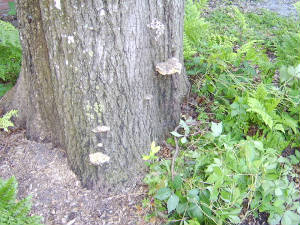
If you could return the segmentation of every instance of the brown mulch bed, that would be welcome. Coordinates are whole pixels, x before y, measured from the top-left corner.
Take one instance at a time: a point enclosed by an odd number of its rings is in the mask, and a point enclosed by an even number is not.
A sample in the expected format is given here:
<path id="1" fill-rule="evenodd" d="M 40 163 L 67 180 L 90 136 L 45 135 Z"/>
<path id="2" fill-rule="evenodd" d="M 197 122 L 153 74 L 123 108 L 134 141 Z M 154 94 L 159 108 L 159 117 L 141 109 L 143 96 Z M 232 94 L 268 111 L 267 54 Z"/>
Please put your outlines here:
<path id="1" fill-rule="evenodd" d="M 115 224 L 126 225 L 145 225 L 143 218 L 145 213 L 140 206 L 141 202 L 147 191 L 145 187 L 141 185 L 129 192 L 118 195 L 110 196 L 101 196 L 96 192 L 81 187 L 80 183 L 72 171 L 68 168 L 67 161 L 64 150 L 59 148 L 55 148 L 49 143 L 38 143 L 25 139 L 25 130 L 18 130 L 9 134 L 2 132 L 0 134 L 0 177 L 6 179 L 14 175 L 19 183 L 19 189 L 18 197 L 21 198 L 31 195 L 33 204 L 32 213 L 43 217 L 43 223 L 47 225 L 111 225 Z"/>

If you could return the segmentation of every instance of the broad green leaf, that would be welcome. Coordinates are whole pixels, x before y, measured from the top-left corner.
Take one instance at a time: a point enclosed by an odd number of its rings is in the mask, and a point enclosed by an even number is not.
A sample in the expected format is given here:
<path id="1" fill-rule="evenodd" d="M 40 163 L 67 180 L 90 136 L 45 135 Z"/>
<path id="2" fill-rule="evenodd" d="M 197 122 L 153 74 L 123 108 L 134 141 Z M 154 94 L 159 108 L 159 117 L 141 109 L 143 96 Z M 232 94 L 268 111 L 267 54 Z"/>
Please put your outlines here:
<path id="1" fill-rule="evenodd" d="M 231 117 L 233 117 L 237 115 L 247 114 L 246 113 L 246 112 L 244 108 L 242 108 L 242 107 L 238 102 L 234 102 L 230 105 L 231 111 Z"/>
<path id="2" fill-rule="evenodd" d="M 186 137 L 182 137 L 180 140 L 182 144 L 188 143 L 187 142 L 187 138 Z"/>
<path id="3" fill-rule="evenodd" d="M 169 213 L 176 209 L 176 206 L 177 208 L 179 202 L 179 198 L 176 194 L 172 194 L 169 199 L 167 203 L 167 205 L 168 213 Z"/>
<path id="4" fill-rule="evenodd" d="M 177 207 L 176 206 L 176 211 L 178 214 L 182 214 L 186 211 L 188 207 L 188 203 L 187 202 L 185 203 L 179 203 Z"/>
<path id="5" fill-rule="evenodd" d="M 190 133 L 190 129 L 186 122 L 190 122 L 192 120 L 188 120 L 185 122 L 184 120 L 180 120 L 180 121 L 179 125 L 184 128 L 185 132 L 185 135 L 188 135 Z"/>
<path id="6" fill-rule="evenodd" d="M 189 202 L 193 202 L 195 203 L 199 201 L 199 195 L 198 197 L 199 189 L 193 189 L 189 191 L 188 190 L 187 197 L 187 198 Z"/>
<path id="7" fill-rule="evenodd" d="M 184 136 L 175 131 L 171 131 L 173 132 L 170 132 L 173 136 L 178 137 L 182 137 Z"/>
<path id="8" fill-rule="evenodd" d="M 299 161 L 294 155 L 290 155 L 289 157 L 291 161 L 292 164 L 295 165 L 299 163 Z"/>
<path id="9" fill-rule="evenodd" d="M 286 66 L 282 66 L 279 71 L 280 73 L 280 82 L 283 83 L 288 80 L 290 79 L 291 75 L 290 75 Z"/>
<path id="10" fill-rule="evenodd" d="M 296 150 L 295 153 L 295 154 L 298 160 L 299 159 L 300 161 L 300 151 Z"/>
<path id="11" fill-rule="evenodd" d="M 296 120 L 291 117 L 286 113 L 284 113 L 281 120 L 279 121 L 283 123 L 283 125 L 284 125 L 292 129 L 295 134 L 297 131 L 298 124 L 297 120 Z"/>
<path id="12" fill-rule="evenodd" d="M 161 146 L 156 146 L 155 142 L 152 142 L 151 145 L 151 153 L 156 154 L 158 151 L 159 153 L 160 147 Z"/>
<path id="13" fill-rule="evenodd" d="M 271 225 L 277 225 L 279 224 L 282 217 L 283 216 L 281 216 L 277 214 L 271 213 L 268 219 L 268 223 Z"/>
<path id="14" fill-rule="evenodd" d="M 231 193 L 228 192 L 223 190 L 222 192 L 221 190 L 221 196 L 220 194 L 221 197 L 224 201 L 229 203 L 230 201 L 231 203 Z"/>
<path id="15" fill-rule="evenodd" d="M 201 202 L 203 202 L 208 205 L 210 204 L 210 193 L 206 188 L 205 190 L 201 190 L 199 194 L 199 198 Z"/>
<path id="16" fill-rule="evenodd" d="M 203 219 L 203 214 L 201 209 L 200 206 L 194 203 L 192 203 L 188 209 L 188 212 L 191 218 L 196 218 L 200 221 L 204 220 Z"/>
<path id="17" fill-rule="evenodd" d="M 143 160 L 149 160 L 150 158 L 150 156 L 148 155 L 143 155 Z"/>
<path id="18" fill-rule="evenodd" d="M 239 217 L 237 216 L 229 216 L 229 220 L 234 224 L 239 224 L 241 221 Z"/>
<path id="19" fill-rule="evenodd" d="M 244 152 L 246 159 L 248 162 L 252 162 L 255 158 L 256 154 L 255 147 L 253 143 L 254 142 L 247 141 L 245 142 L 241 145 L 241 148 Z"/>
<path id="20" fill-rule="evenodd" d="M 275 195 L 277 196 L 281 196 L 283 194 L 281 188 L 277 187 L 275 190 Z"/>
<path id="21" fill-rule="evenodd" d="M 263 145 L 264 144 L 260 141 L 253 141 L 255 147 L 260 150 L 264 150 Z"/>
<path id="22" fill-rule="evenodd" d="M 159 189 L 154 197 L 160 200 L 166 200 L 171 194 L 171 189 L 169 188 L 163 188 Z"/>
<path id="23" fill-rule="evenodd" d="M 218 123 L 211 122 L 211 126 L 212 134 L 214 137 L 217 137 L 221 135 L 223 128 L 222 122 Z"/>
<path id="24" fill-rule="evenodd" d="M 265 175 L 266 180 L 277 180 L 279 178 L 279 174 L 275 173 L 268 173 L 267 175 L 266 173 L 266 177 Z"/>
<path id="25" fill-rule="evenodd" d="M 292 211 L 286 211 L 283 216 L 281 221 L 281 225 L 297 225 L 299 224 L 299 220 L 300 216 L 294 212 Z"/>
<path id="26" fill-rule="evenodd" d="M 172 182 L 174 187 L 176 190 L 181 188 L 181 186 L 183 182 L 181 176 L 177 175 L 176 175 L 173 180 Z"/>
<path id="27" fill-rule="evenodd" d="M 217 201 L 219 193 L 219 192 L 218 188 L 214 187 L 210 190 L 210 199 L 212 202 Z"/>

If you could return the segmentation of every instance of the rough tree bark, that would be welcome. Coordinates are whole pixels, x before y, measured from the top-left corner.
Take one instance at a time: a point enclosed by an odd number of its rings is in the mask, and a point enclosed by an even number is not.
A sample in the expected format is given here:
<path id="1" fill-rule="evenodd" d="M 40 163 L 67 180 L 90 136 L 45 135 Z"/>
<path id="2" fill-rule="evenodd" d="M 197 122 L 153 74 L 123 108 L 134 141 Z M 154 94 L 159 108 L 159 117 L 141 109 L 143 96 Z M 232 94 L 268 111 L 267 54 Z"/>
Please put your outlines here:
<path id="1" fill-rule="evenodd" d="M 182 48 L 184 0 L 91 0 L 87 1 L 73 0 L 17 0 L 17 9 L 23 53 L 22 71 L 16 86 L 2 100 L 2 104 L 6 109 L 19 107 L 19 123 L 27 128 L 27 137 L 38 140 L 51 141 L 63 146 L 66 150 L 70 167 L 79 177 L 85 187 L 98 188 L 102 191 L 119 191 L 129 186 L 134 185 L 143 169 L 142 154 L 147 154 L 151 141 L 161 141 L 169 131 L 175 127 L 180 118 L 180 104 L 188 89 L 188 82 L 184 73 L 167 76 L 158 75 L 154 66 L 172 57 L 178 58 L 183 62 Z M 109 157 L 108 161 L 97 166 L 90 163 L 89 154 L 99 152 Z M 105 132 L 93 132 L 92 130 L 100 126 L 111 129 Z"/>

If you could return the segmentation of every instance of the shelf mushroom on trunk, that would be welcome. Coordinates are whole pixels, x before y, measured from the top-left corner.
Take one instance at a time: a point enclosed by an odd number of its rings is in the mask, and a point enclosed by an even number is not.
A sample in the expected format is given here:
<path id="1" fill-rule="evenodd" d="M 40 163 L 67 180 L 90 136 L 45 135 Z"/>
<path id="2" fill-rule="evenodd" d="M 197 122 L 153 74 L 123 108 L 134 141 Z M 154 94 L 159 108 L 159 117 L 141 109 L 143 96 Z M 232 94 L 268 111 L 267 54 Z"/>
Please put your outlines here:
<path id="1" fill-rule="evenodd" d="M 182 65 L 177 58 L 173 57 L 171 59 L 170 57 L 167 61 L 159 63 L 156 66 L 156 70 L 159 74 L 164 75 L 172 75 L 177 73 L 180 74 L 182 69 Z"/>

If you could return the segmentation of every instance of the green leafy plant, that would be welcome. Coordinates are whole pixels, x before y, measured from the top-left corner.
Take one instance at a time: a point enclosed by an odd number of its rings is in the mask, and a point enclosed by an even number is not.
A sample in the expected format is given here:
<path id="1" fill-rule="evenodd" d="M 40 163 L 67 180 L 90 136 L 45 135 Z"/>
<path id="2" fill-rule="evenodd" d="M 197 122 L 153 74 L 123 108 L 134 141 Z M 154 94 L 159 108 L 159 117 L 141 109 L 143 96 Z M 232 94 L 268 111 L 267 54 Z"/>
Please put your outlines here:
<path id="1" fill-rule="evenodd" d="M 154 155 L 159 152 L 160 148 L 160 146 L 156 146 L 154 141 L 153 143 L 152 141 L 151 146 L 151 147 L 149 155 L 145 155 L 143 156 L 143 160 L 154 160 L 158 158 L 158 157 Z"/>
<path id="2" fill-rule="evenodd" d="M 40 220 L 42 219 L 37 216 L 28 216 L 31 208 L 30 198 L 28 197 L 24 199 L 18 201 L 16 198 L 17 190 L 17 183 L 16 178 L 12 177 L 5 181 L 0 178 L 0 225 L 23 225 L 27 224 L 34 225 L 41 225 Z"/>
<path id="3" fill-rule="evenodd" d="M 149 199 L 153 199 L 152 211 L 149 216 L 157 216 L 165 219 L 171 224 L 187 225 L 212 224 L 239 224 L 250 215 L 256 217 L 263 212 L 268 214 L 268 224 L 298 225 L 300 212 L 299 193 L 292 179 L 299 179 L 292 166 L 300 162 L 299 150 L 295 150 L 295 154 L 285 158 L 280 155 L 286 148 L 300 149 L 300 131 L 299 127 L 300 109 L 298 52 L 300 44 L 298 39 L 299 25 L 298 21 L 283 18 L 269 11 L 263 11 L 258 15 L 254 13 L 244 13 L 235 7 L 224 7 L 204 15 L 205 4 L 200 6 L 188 0 L 185 19 L 184 48 L 185 65 L 188 73 L 193 79 L 193 92 L 198 96 L 194 105 L 198 114 L 196 123 L 180 120 L 179 125 L 171 134 L 173 138 L 168 138 L 168 143 L 176 147 L 172 160 L 156 158 L 148 164 L 149 172 L 143 181 L 149 186 Z M 274 81 L 279 71 L 278 83 Z M 179 145 L 177 139 L 181 140 Z"/>
<path id="4" fill-rule="evenodd" d="M 14 26 L 7 22 L 0 20 L 0 81 L 2 81 L 2 85 L 7 89 L 13 85 L 16 81 L 20 71 L 21 66 L 22 52 L 19 37 L 18 31 L 16 30 Z"/>
<path id="5" fill-rule="evenodd" d="M 16 15 L 16 9 L 15 2 L 11 1 L 12 2 L 8 2 L 9 7 L 9 11 L 8 14 L 11 15 Z"/>
<path id="6" fill-rule="evenodd" d="M 14 116 L 16 116 L 18 112 L 17 110 L 12 110 L 8 112 L 4 115 L 4 116 L 0 118 L 0 128 L 3 129 L 5 130 L 3 131 L 8 131 L 8 127 L 13 127 L 14 125 L 12 121 L 11 122 L 11 117 Z"/>
<path id="7" fill-rule="evenodd" d="M 297 149 L 295 152 L 295 155 L 290 155 L 289 157 L 291 161 L 292 164 L 294 165 L 299 164 L 300 160 L 300 153 Z"/>

